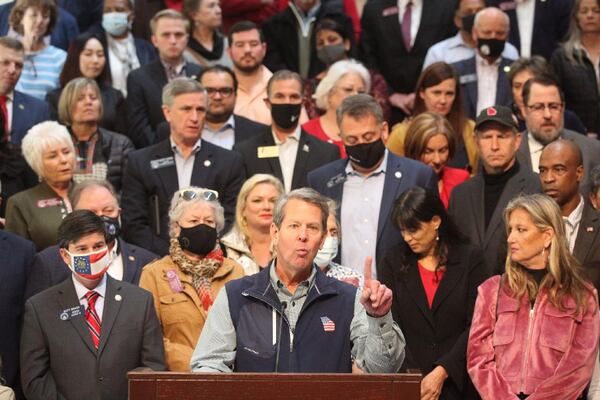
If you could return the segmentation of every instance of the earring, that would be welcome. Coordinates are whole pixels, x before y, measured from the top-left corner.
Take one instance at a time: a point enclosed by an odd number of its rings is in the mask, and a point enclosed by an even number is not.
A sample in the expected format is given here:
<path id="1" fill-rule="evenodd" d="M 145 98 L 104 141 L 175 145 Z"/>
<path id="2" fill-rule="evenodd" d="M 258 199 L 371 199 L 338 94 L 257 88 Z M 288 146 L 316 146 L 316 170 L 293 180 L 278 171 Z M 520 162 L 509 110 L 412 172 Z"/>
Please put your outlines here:
<path id="1" fill-rule="evenodd" d="M 436 230 L 436 241 L 439 241 L 439 235 L 437 227 Z"/>
<path id="2" fill-rule="evenodd" d="M 541 254 L 542 257 L 546 256 L 545 255 L 545 249 L 547 248 L 543 247 Z"/>

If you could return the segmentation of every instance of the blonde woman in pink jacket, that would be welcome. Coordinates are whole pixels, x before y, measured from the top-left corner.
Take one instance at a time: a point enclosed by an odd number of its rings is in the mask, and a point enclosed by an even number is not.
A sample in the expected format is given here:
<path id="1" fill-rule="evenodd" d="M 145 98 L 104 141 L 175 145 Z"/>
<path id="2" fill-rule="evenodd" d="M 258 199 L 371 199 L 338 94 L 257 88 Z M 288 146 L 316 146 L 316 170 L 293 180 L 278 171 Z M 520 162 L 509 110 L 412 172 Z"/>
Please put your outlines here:
<path id="1" fill-rule="evenodd" d="M 505 275 L 490 278 L 479 287 L 470 333 L 467 352 L 467 367 L 470 376 L 482 399 L 531 399 L 579 399 L 590 381 L 597 356 L 600 324 L 596 289 L 583 279 L 577 262 L 569 251 L 560 210 L 554 201 L 545 195 L 536 194 L 513 199 L 503 213 L 507 222 L 508 246 Z"/>

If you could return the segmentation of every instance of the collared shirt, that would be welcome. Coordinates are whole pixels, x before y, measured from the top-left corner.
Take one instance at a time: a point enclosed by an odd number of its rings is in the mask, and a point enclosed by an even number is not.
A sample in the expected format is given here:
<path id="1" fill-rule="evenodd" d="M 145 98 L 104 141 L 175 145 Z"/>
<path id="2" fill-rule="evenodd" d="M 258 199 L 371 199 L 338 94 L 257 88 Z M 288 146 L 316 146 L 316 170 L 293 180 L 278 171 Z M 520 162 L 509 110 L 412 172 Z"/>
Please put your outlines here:
<path id="1" fill-rule="evenodd" d="M 124 267 L 122 254 L 119 250 L 119 240 L 117 239 L 113 248 L 110 252 L 112 260 L 107 272 L 111 277 L 117 280 L 123 280 L 124 272 Z"/>
<path id="2" fill-rule="evenodd" d="M 307 12 L 305 13 L 299 10 L 293 2 L 288 3 L 290 8 L 294 14 L 298 22 L 303 36 L 305 37 L 309 36 L 312 23 L 316 20 L 316 16 L 319 11 L 321 7 L 320 1 L 317 1 L 315 5 Z"/>
<path id="3" fill-rule="evenodd" d="M 485 108 L 493 106 L 496 104 L 496 99 L 498 75 L 498 68 L 501 61 L 500 57 L 491 64 L 477 53 L 476 56 L 476 70 L 478 83 L 477 86 L 478 91 L 476 115 L 477 115 Z"/>
<path id="4" fill-rule="evenodd" d="M 131 33 L 128 33 L 127 37 L 121 40 L 116 39 L 109 34 L 105 35 L 107 39 L 108 55 L 111 75 L 112 87 L 122 92 L 125 97 L 127 96 L 127 79 L 128 75 L 131 71 L 140 67 L 140 63 L 136 51 L 134 38 Z"/>
<path id="5" fill-rule="evenodd" d="M 267 96 L 266 88 L 269 80 L 273 74 L 264 66 L 260 66 L 259 80 L 255 82 L 249 87 L 245 87 L 241 82 L 238 86 L 235 108 L 233 113 L 247 118 L 253 121 L 268 125 L 272 123 L 270 111 L 264 101 Z"/>
<path id="6" fill-rule="evenodd" d="M 206 141 L 226 149 L 231 150 L 235 142 L 235 122 L 233 113 L 226 122 L 216 131 L 212 130 L 207 123 L 204 124 L 204 128 L 202 134 L 202 138 Z"/>
<path id="7" fill-rule="evenodd" d="M 516 10 L 517 22 L 520 39 L 520 52 L 522 57 L 531 57 L 531 52 L 532 38 L 534 25 L 535 5 L 536 0 L 519 0 L 516 4 Z"/>
<path id="8" fill-rule="evenodd" d="M 411 22 L 411 28 L 410 32 L 411 40 L 411 46 L 414 46 L 414 44 L 420 25 L 423 6 L 423 0 L 398 0 L 398 8 L 399 12 L 398 16 L 400 25 L 402 25 L 403 16 L 407 6 L 409 2 L 412 3 Z M 398 40 L 402 40 L 401 36 Z"/>
<path id="9" fill-rule="evenodd" d="M 357 366 L 366 372 L 388 373 L 397 372 L 404 358 L 405 339 L 399 327 L 393 320 L 389 311 L 385 316 L 378 318 L 368 316 L 360 301 L 361 292 L 357 290 L 354 306 L 353 318 L 350 325 L 349 337 L 352 343 L 351 354 Z M 227 290 L 221 290 L 214 302 L 209 313 L 200 338 L 193 353 L 190 364 L 192 372 L 232 372 L 236 354 L 236 342 L 237 334 L 231 318 Z M 276 330 L 275 314 L 272 328 Z M 276 344 L 276 335 L 273 335 L 274 347 Z M 309 293 L 313 287 L 309 280 Z M 288 307 L 286 314 L 290 319 Z M 313 269 L 311 277 L 316 273 Z M 310 357 L 309 353 L 302 357 Z M 270 271 L 271 281 L 273 276 Z"/>
<path id="10" fill-rule="evenodd" d="M 103 318 L 103 312 L 104 304 L 106 293 L 106 286 L 107 278 L 105 273 L 98 285 L 92 290 L 99 294 L 94 306 L 96 312 L 100 320 L 104 319 Z M 72 273 L 72 280 L 74 284 L 75 290 L 80 304 L 86 308 L 88 307 L 88 303 L 86 298 L 86 294 L 91 290 L 82 285 L 75 277 Z"/>
<path id="11" fill-rule="evenodd" d="M 468 46 L 464 41 L 460 32 L 459 32 L 454 36 L 442 41 L 429 48 L 423 66 L 423 70 L 430 65 L 436 62 L 444 62 L 451 64 L 468 59 L 476 55 L 476 50 Z M 502 55 L 503 58 L 514 60 L 519 59 L 519 54 L 516 48 L 508 42 L 506 42 Z"/>
<path id="12" fill-rule="evenodd" d="M 364 267 L 364 262 L 367 256 L 372 257 L 373 265 L 376 265 L 377 230 L 385 180 L 388 155 L 387 149 L 380 166 L 367 177 L 354 170 L 350 161 L 346 167 L 346 179 L 344 183 L 341 208 L 341 229 L 343 233 L 343 239 L 341 264 L 362 274 Z M 373 268 L 373 277 L 376 278 L 376 272 Z"/>
<path id="13" fill-rule="evenodd" d="M 185 77 L 185 71 L 186 63 L 182 58 L 182 62 L 178 64 L 178 65 L 174 67 L 167 63 L 161 59 L 160 60 L 165 70 L 166 75 L 169 82 L 176 78 Z"/>
<path id="14" fill-rule="evenodd" d="M 288 135 L 285 141 L 281 141 L 273 130 L 272 131 L 273 138 L 278 148 L 280 166 L 282 171 L 284 187 L 286 192 L 287 193 L 291 191 L 295 164 L 301 132 L 300 124 L 298 124 L 294 133 Z"/>
<path id="15" fill-rule="evenodd" d="M 295 330 L 295 327 L 302 308 L 310 290 L 313 286 L 315 281 L 316 271 L 315 267 L 312 268 L 311 273 L 307 280 L 303 281 L 298 284 L 294 293 L 291 293 L 285 284 L 280 279 L 276 271 L 275 261 L 273 261 L 269 272 L 271 284 L 273 287 L 279 299 L 282 304 L 286 303 L 287 305 L 284 311 L 289 323 L 292 334 Z"/>
<path id="16" fill-rule="evenodd" d="M 533 172 L 539 173 L 539 162 L 540 158 L 544 145 L 534 138 L 532 134 L 529 131 L 528 135 L 528 142 L 531 160 L 531 164 Z"/>
<path id="17" fill-rule="evenodd" d="M 191 178 L 193 170 L 195 159 L 195 155 L 200 151 L 201 143 L 201 139 L 198 139 L 191 153 L 187 159 L 185 159 L 182 153 L 175 143 L 171 137 L 170 139 L 171 147 L 173 151 L 174 155 L 178 179 L 178 185 L 179 189 L 191 186 Z"/>
<path id="18" fill-rule="evenodd" d="M 580 195 L 579 203 L 575 209 L 570 213 L 568 217 L 563 216 L 563 220 L 565 224 L 565 231 L 569 246 L 569 249 L 572 254 L 576 241 L 579 227 L 582 217 L 584 205 L 584 198 Z"/>
<path id="19" fill-rule="evenodd" d="M 13 109 L 14 103 L 14 90 L 13 90 L 6 95 L 6 101 L 7 117 L 7 121 L 8 133 L 10 133 L 12 128 Z"/>

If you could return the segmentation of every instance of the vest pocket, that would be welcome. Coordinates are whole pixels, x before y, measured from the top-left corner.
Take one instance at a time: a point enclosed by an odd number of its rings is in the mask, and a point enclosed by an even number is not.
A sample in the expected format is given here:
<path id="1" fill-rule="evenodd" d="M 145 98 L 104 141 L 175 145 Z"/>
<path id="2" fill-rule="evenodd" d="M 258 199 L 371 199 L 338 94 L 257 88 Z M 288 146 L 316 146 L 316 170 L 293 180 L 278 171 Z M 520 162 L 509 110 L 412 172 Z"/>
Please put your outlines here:
<path id="1" fill-rule="evenodd" d="M 182 322 L 185 320 L 185 315 L 181 312 L 180 307 L 182 307 L 184 303 L 190 300 L 186 294 L 182 293 L 171 293 L 173 294 L 164 295 L 159 297 L 161 311 L 159 316 L 163 324 L 167 325 Z"/>

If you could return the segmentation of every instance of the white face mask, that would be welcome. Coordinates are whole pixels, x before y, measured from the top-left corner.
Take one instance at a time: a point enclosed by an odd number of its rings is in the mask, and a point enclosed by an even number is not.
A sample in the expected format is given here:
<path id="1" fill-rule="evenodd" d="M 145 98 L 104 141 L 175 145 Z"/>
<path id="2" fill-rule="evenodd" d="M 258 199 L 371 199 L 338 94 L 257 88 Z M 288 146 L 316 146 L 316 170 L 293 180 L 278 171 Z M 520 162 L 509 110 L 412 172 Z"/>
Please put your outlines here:
<path id="1" fill-rule="evenodd" d="M 328 265 L 336 256 L 338 251 L 339 242 L 337 237 L 327 236 L 325 240 L 321 249 L 320 249 L 315 257 L 314 262 L 320 267 L 324 267 Z"/>
<path id="2" fill-rule="evenodd" d="M 108 249 L 108 247 L 105 247 L 100 250 L 84 254 L 71 254 L 70 252 L 66 251 L 70 258 L 69 268 L 76 274 L 81 277 L 88 280 L 96 280 L 102 277 L 108 269 L 112 261 L 111 254 Z"/>

